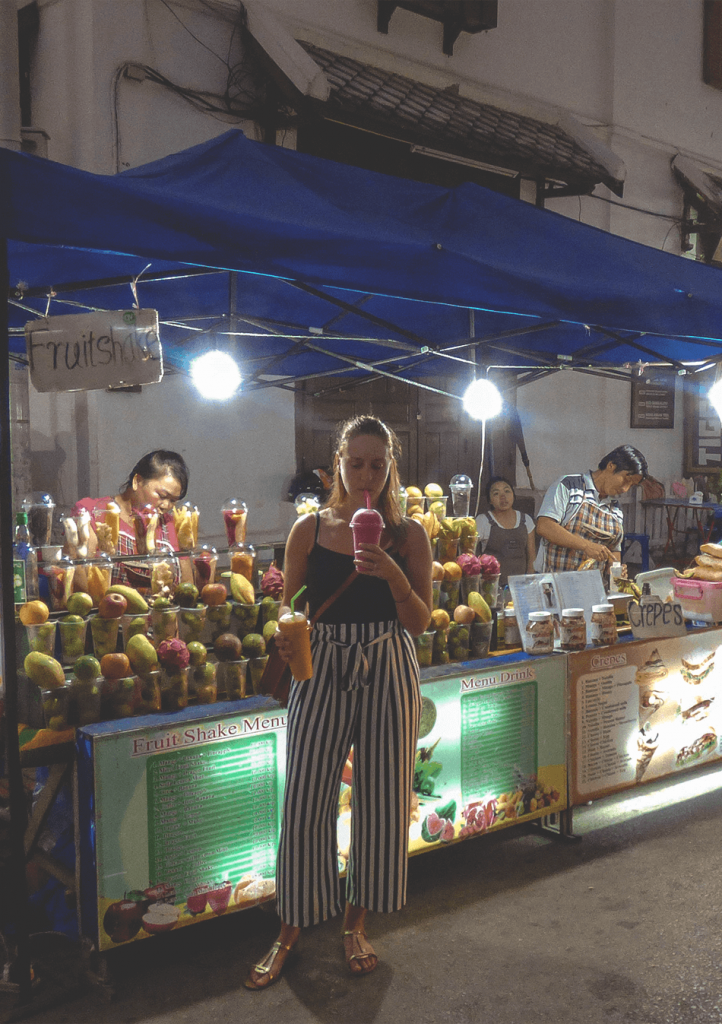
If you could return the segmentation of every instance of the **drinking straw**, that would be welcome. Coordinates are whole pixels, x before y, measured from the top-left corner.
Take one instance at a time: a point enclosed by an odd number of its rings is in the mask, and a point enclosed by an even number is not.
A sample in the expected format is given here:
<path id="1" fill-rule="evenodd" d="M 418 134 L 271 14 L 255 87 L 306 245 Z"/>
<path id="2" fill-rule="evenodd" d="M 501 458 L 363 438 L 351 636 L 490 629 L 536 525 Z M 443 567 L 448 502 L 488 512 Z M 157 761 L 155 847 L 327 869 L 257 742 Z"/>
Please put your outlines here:
<path id="1" fill-rule="evenodd" d="M 370 493 L 368 490 L 364 490 L 365 499 L 366 501 L 366 505 L 367 509 L 371 509 L 371 502 Z"/>
<path id="2" fill-rule="evenodd" d="M 306 589 L 305 583 L 296 594 L 292 598 L 290 602 L 290 607 L 292 612 L 295 616 L 295 602 Z"/>

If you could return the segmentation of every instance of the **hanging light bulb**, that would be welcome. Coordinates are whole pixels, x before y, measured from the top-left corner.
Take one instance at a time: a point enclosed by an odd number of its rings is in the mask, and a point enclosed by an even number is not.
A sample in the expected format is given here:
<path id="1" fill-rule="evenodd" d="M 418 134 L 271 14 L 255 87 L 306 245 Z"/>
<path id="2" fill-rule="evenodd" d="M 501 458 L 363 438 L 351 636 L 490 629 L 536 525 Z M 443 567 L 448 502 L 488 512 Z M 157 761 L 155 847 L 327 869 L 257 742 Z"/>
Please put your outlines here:
<path id="1" fill-rule="evenodd" d="M 201 395 L 206 399 L 220 401 L 229 399 L 238 389 L 242 381 L 241 375 L 238 367 L 234 360 L 226 353 L 215 349 L 195 359 L 190 366 L 190 373 L 194 384 Z"/>
<path id="2" fill-rule="evenodd" d="M 492 382 L 485 378 L 480 378 L 471 383 L 464 394 L 462 401 L 465 410 L 473 419 L 485 421 L 494 417 L 500 413 L 503 402 L 502 397 L 498 389 Z"/>

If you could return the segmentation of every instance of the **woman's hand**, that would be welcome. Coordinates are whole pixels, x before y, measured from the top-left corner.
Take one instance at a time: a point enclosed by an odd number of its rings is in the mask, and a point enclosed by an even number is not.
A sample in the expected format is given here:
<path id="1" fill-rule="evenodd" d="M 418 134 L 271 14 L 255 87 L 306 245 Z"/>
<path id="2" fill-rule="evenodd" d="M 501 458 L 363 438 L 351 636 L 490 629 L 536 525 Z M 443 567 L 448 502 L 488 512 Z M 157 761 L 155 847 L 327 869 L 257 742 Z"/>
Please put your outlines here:
<path id="1" fill-rule="evenodd" d="M 604 544 L 587 541 L 583 550 L 587 557 L 599 562 L 613 562 L 615 559 L 613 553 Z"/>
<path id="2" fill-rule="evenodd" d="M 394 590 L 394 584 L 403 589 L 408 587 L 407 578 L 397 563 L 378 545 L 361 543 L 355 554 L 354 563 L 359 571 L 366 575 L 370 575 L 387 581 Z"/>
<path id="3" fill-rule="evenodd" d="M 284 662 L 288 663 L 292 655 L 292 642 L 290 638 L 277 628 L 273 636 L 274 645 L 280 656 Z M 290 609 L 284 609 L 287 611 Z"/>

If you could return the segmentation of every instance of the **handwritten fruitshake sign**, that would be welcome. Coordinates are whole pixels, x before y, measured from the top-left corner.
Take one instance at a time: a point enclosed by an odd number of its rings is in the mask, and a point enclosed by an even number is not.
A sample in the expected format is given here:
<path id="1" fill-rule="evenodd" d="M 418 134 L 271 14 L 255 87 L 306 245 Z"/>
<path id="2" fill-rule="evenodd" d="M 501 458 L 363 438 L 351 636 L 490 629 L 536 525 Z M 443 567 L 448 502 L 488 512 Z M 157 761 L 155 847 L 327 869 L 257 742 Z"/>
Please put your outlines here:
<path id="1" fill-rule="evenodd" d="M 156 383 L 163 378 L 163 364 L 157 311 L 151 309 L 129 310 L 47 317 L 26 323 L 25 333 L 31 380 L 38 392 L 58 392 L 91 390 Z"/>

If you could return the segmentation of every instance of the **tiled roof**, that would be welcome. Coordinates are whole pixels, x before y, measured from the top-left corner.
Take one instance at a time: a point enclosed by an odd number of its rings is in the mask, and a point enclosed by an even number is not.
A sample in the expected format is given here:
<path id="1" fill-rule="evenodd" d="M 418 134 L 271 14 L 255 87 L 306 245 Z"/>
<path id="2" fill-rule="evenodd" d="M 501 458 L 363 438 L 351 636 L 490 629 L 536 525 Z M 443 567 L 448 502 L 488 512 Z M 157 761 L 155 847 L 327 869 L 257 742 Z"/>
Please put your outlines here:
<path id="1" fill-rule="evenodd" d="M 619 186 L 609 173 L 588 151 L 560 127 L 457 95 L 454 91 L 431 86 L 299 40 L 300 44 L 324 72 L 331 87 L 330 97 L 322 106 L 326 116 L 337 116 L 354 125 L 385 132 L 410 143 L 443 150 L 453 154 L 523 172 L 525 177 L 558 180 L 577 186 L 583 191 L 599 182 Z"/>

